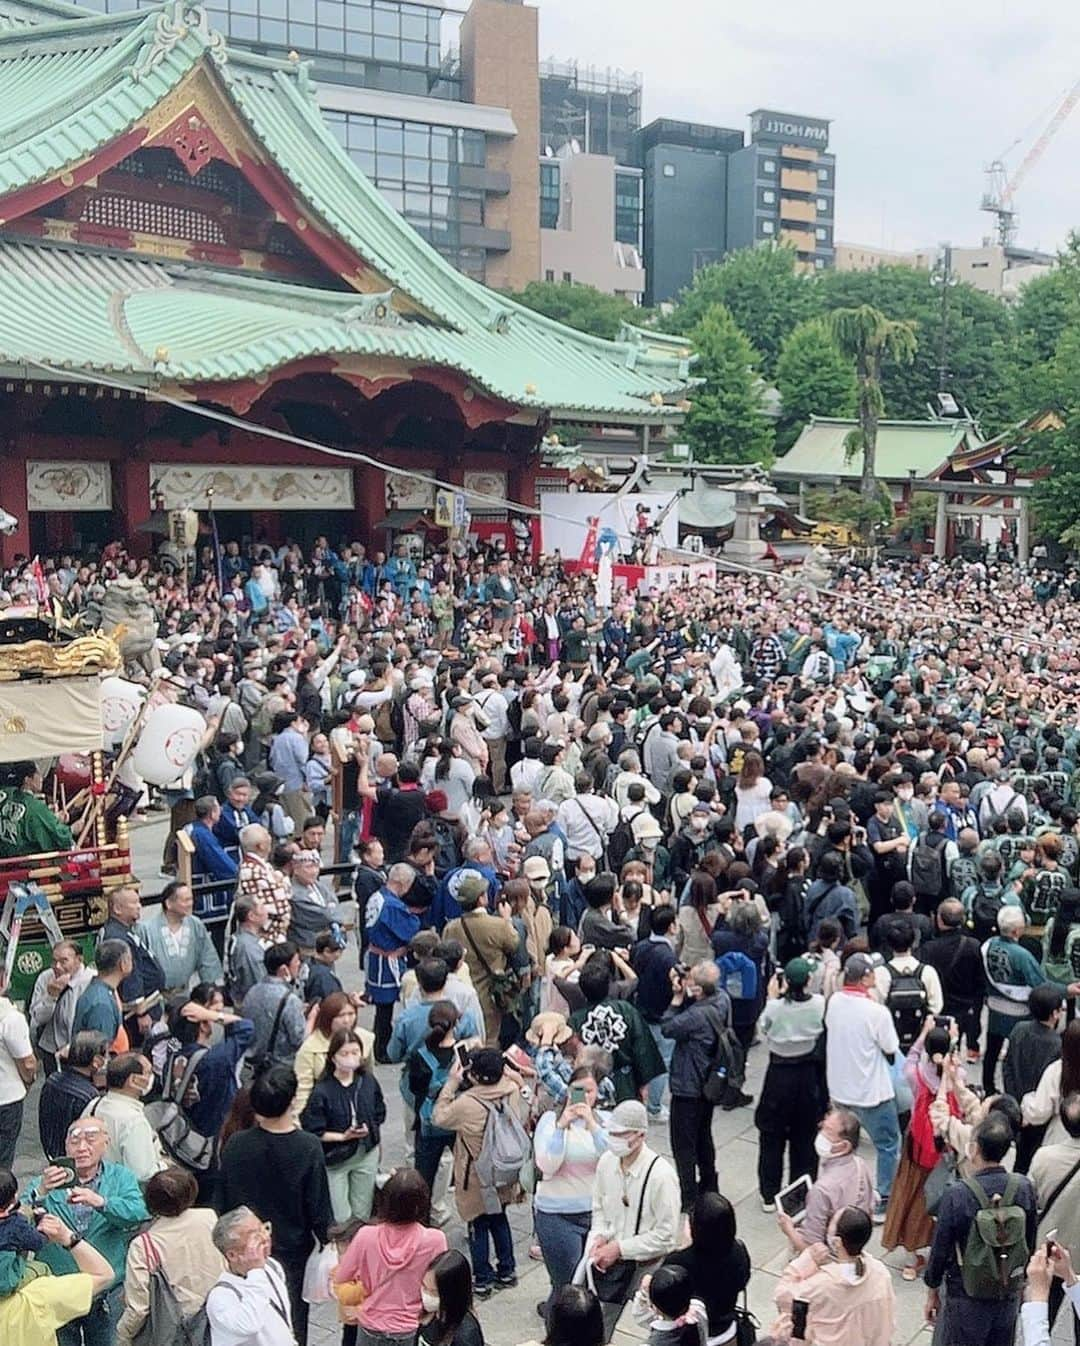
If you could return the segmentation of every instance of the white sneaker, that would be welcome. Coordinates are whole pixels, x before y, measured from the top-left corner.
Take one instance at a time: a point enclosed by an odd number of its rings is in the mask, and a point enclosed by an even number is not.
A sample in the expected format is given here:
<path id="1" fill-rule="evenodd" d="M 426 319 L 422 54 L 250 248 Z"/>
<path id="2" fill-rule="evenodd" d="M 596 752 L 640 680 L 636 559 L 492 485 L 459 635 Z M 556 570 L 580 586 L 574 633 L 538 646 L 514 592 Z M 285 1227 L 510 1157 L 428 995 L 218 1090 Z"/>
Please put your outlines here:
<path id="1" fill-rule="evenodd" d="M 669 1122 L 670 1118 L 670 1111 L 666 1108 L 662 1107 L 659 1111 L 654 1113 L 649 1111 L 648 1118 L 650 1124 L 665 1124 Z"/>
<path id="2" fill-rule="evenodd" d="M 767 1201 L 764 1198 L 760 1198 L 760 1206 L 763 1213 L 772 1214 L 776 1212 L 776 1203 Z"/>

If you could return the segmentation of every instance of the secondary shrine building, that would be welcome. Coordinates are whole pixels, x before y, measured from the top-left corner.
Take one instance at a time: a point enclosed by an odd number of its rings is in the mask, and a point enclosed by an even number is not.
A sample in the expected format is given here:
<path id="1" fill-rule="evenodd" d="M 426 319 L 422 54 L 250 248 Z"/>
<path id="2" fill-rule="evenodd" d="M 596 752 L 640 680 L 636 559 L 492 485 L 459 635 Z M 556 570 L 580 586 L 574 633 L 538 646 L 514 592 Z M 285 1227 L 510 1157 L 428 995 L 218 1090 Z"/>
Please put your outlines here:
<path id="1" fill-rule="evenodd" d="M 689 385 L 689 352 L 680 341 L 628 327 L 614 343 L 579 334 L 515 304 L 452 269 L 380 196 L 324 126 L 305 64 L 271 60 L 228 46 L 197 6 L 181 3 L 103 17 L 56 0 L 0 0 L 0 506 L 18 520 L 16 532 L 0 540 L 0 559 L 123 535 L 135 543 L 156 508 L 205 508 L 210 487 L 223 536 L 307 537 L 319 532 L 384 544 L 386 530 L 433 507 L 434 486 L 385 473 L 390 464 L 463 487 L 474 513 L 496 518 L 505 507 L 483 508 L 484 495 L 535 504 L 541 438 L 561 423 L 634 427 L 644 438 L 680 421 Z M 337 448 L 337 458 L 273 437 L 273 431 Z M 243 421 L 209 420 L 189 409 L 197 405 Z"/>

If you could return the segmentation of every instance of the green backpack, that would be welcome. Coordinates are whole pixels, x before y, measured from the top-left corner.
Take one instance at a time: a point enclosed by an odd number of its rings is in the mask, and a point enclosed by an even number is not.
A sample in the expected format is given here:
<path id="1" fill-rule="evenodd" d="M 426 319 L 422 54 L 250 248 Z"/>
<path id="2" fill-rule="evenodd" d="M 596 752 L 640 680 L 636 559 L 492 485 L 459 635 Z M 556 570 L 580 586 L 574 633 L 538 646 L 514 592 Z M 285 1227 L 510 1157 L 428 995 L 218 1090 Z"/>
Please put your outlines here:
<path id="1" fill-rule="evenodd" d="M 1020 1186 L 1020 1176 L 1009 1175 L 1003 1194 L 989 1198 L 980 1183 L 973 1177 L 964 1179 L 964 1184 L 977 1199 L 979 1207 L 971 1226 L 964 1249 L 961 1267 L 963 1290 L 971 1299 L 1000 1300 L 1016 1294 L 1022 1289 L 1029 1252 L 1026 1240 L 1026 1211 L 1014 1201 Z"/>

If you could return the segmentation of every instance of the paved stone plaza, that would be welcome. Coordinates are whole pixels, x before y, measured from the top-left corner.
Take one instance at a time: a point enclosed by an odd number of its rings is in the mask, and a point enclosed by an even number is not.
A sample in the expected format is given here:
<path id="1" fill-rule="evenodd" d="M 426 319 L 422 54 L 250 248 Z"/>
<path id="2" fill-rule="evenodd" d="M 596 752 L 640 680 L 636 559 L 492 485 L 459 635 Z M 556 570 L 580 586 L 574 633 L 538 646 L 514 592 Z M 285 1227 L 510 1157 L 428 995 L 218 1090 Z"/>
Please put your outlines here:
<path id="1" fill-rule="evenodd" d="M 773 1320 L 772 1297 L 775 1281 L 787 1261 L 787 1245 L 772 1216 L 761 1212 L 756 1183 L 757 1137 L 750 1106 L 731 1113 L 717 1112 L 714 1123 L 721 1191 L 736 1204 L 739 1236 L 748 1246 L 754 1268 L 749 1294 L 750 1306 L 765 1330 Z M 514 1232 L 519 1283 L 515 1289 L 500 1291 L 477 1309 L 488 1346 L 510 1346 L 540 1338 L 543 1327 L 535 1306 L 546 1296 L 548 1284 L 543 1264 L 528 1257 L 531 1234 L 530 1207 L 526 1204 L 510 1209 L 510 1222 Z M 931 1342 L 922 1315 L 925 1293 L 921 1285 L 904 1282 L 898 1273 L 906 1255 L 900 1250 L 886 1258 L 897 1270 L 894 1282 L 898 1305 L 897 1346 Z M 160 814 L 132 828 L 135 867 L 147 895 L 156 892 L 165 880 L 157 868 L 164 832 Z M 387 1101 L 389 1116 L 383 1132 L 383 1169 L 389 1169 L 402 1158 L 405 1142 L 397 1066 L 377 1067 L 378 1077 Z M 37 1142 L 36 1101 L 38 1088 L 31 1092 L 16 1167 L 23 1180 L 37 1171 L 40 1158 Z M 332 1308 L 314 1311 L 309 1346 L 337 1346 L 340 1334 Z M 351 942 L 339 969 L 349 988 L 360 985 L 355 944 Z M 755 1095 L 765 1066 L 763 1049 L 751 1050 L 748 1090 Z M 662 1154 L 671 1155 L 667 1125 L 650 1127 L 650 1144 Z M 626 1343 L 644 1336 L 626 1313 L 614 1341 Z M 464 1229 L 455 1214 L 446 1230 L 452 1245 L 465 1249 Z M 1072 1335 L 1063 1312 L 1054 1342 L 1072 1342 Z M 361 1021 L 370 1026 L 371 1010 L 363 1013 Z M 865 1146 L 865 1154 L 873 1167 L 872 1148 Z M 880 1252 L 876 1237 L 870 1251 Z"/>

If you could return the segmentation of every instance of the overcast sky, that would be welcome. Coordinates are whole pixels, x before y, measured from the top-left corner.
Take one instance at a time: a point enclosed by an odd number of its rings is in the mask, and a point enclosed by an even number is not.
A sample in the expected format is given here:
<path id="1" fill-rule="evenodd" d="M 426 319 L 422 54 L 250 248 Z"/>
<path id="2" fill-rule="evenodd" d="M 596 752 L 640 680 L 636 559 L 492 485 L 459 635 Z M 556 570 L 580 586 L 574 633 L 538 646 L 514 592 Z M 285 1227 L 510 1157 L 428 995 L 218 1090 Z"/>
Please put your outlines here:
<path id="1" fill-rule="evenodd" d="M 747 129 L 746 115 L 757 106 L 832 119 L 830 147 L 837 156 L 837 240 L 900 248 L 939 242 L 976 245 L 993 226 L 993 218 L 979 210 L 986 163 L 1009 149 L 1005 160 L 1014 171 L 1080 73 L 1080 7 L 1063 0 L 1028 0 L 1021 5 L 992 0 L 910 0 L 885 5 L 858 0 L 775 0 L 756 4 L 703 0 L 540 0 L 540 55 L 643 73 L 645 121 L 661 115 Z M 1080 109 L 1078 105 L 1016 194 L 1020 244 L 1055 249 L 1080 221 Z"/>

